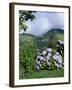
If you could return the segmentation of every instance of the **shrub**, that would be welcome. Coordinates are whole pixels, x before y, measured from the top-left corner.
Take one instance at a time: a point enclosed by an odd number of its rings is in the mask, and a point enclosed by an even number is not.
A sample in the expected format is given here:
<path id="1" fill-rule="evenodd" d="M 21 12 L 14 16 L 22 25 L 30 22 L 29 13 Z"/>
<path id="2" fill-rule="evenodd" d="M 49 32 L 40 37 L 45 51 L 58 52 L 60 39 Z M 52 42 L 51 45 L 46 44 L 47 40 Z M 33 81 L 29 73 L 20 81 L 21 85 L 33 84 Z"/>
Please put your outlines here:
<path id="1" fill-rule="evenodd" d="M 19 54 L 20 64 L 23 68 L 24 69 L 23 72 L 27 78 L 27 74 L 32 72 L 34 67 L 34 62 L 35 64 L 34 59 L 35 54 L 34 47 L 33 45 L 28 45 L 30 44 L 26 45 L 24 44 L 22 47 L 21 46 L 19 51 L 21 52 Z"/>

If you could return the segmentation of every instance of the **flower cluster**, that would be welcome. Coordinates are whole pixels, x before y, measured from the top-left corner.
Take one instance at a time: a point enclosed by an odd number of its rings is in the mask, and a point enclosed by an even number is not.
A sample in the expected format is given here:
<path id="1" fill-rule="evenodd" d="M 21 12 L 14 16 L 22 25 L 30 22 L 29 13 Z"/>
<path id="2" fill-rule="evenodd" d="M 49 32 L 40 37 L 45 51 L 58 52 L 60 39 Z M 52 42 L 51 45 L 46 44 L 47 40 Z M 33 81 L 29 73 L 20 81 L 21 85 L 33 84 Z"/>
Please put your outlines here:
<path id="1" fill-rule="evenodd" d="M 38 70 L 42 69 L 43 68 L 41 67 L 46 68 L 48 69 L 53 66 L 55 66 L 57 69 L 62 68 L 63 64 L 63 62 L 62 58 L 63 60 L 62 56 L 64 52 L 64 41 L 58 40 L 57 47 L 57 49 L 55 53 L 53 55 L 53 51 L 52 48 L 47 48 L 44 50 L 38 55 L 37 54 L 35 65 L 35 69 Z M 53 65 L 50 64 L 53 62 Z M 48 67 L 49 68 L 47 68 L 47 67 Z"/>

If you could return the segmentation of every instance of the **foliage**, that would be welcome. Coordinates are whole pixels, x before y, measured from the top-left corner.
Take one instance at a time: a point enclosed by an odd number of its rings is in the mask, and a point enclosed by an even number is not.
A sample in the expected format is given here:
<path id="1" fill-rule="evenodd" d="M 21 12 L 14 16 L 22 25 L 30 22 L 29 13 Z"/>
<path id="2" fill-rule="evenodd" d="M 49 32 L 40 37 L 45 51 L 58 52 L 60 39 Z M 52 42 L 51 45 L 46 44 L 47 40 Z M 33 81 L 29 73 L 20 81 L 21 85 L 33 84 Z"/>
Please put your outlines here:
<path id="1" fill-rule="evenodd" d="M 54 39 L 52 38 L 54 41 L 52 42 L 50 39 L 50 41 L 46 41 L 46 43 L 44 43 L 43 44 L 42 39 L 47 38 L 44 36 L 43 38 L 32 36 L 34 35 L 29 35 L 25 34 L 23 35 L 19 35 L 19 57 L 20 61 L 19 66 L 20 64 L 19 69 L 20 69 L 19 72 L 19 78 L 21 79 L 34 78 L 41 77 L 39 78 L 44 77 L 42 78 L 49 77 L 57 77 L 55 76 L 59 77 L 57 76 L 63 76 L 64 74 L 63 73 L 63 69 L 58 71 L 56 71 L 56 69 L 54 65 L 54 63 L 51 57 L 50 61 L 51 65 L 49 69 L 49 67 L 47 67 L 46 63 L 43 63 L 41 69 L 43 69 L 38 72 L 34 69 L 35 63 L 35 57 L 37 53 L 36 52 L 37 49 L 41 50 L 40 51 L 41 53 L 44 48 L 45 46 L 46 48 L 48 44 L 51 43 L 50 46 L 53 45 L 54 45 L 54 43 L 53 42 L 56 40 L 57 41 L 58 38 L 55 39 L 55 37 Z M 56 50 L 55 48 L 51 48 L 53 49 L 53 54 L 55 54 Z M 53 37 L 56 36 L 55 33 Z M 55 46 L 56 44 L 55 42 Z M 58 74 L 59 73 L 61 74 Z M 40 75 L 37 75 L 38 74 Z"/>
<path id="2" fill-rule="evenodd" d="M 35 64 L 34 60 L 35 52 L 33 44 L 28 42 L 24 42 L 20 48 L 19 52 L 21 52 L 19 54 L 20 64 L 23 69 L 23 73 L 25 74 L 25 77 L 28 77 L 28 74 L 32 72 L 34 69 L 34 62 Z"/>
<path id="3" fill-rule="evenodd" d="M 64 70 L 63 69 L 55 70 L 57 69 L 53 70 L 43 70 L 36 72 L 38 71 L 35 71 L 28 75 L 28 77 L 26 78 L 24 74 L 22 74 L 20 75 L 20 79 L 29 79 L 40 78 L 50 78 L 57 77 L 55 78 L 60 77 L 64 77 Z"/>
<path id="4" fill-rule="evenodd" d="M 27 11 L 19 10 L 19 30 L 22 30 L 22 28 L 25 32 L 28 26 L 24 23 L 28 20 L 32 20 L 31 21 L 35 18 L 34 12 L 35 14 L 35 11 Z"/>

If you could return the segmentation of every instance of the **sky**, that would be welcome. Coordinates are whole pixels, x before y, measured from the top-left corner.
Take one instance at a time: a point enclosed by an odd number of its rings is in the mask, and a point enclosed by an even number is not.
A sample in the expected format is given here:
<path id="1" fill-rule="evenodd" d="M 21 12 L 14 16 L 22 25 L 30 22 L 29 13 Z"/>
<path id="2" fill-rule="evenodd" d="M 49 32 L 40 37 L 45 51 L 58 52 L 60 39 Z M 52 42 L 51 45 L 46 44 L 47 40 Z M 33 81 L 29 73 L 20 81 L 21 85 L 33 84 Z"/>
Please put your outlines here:
<path id="1" fill-rule="evenodd" d="M 34 13 L 34 14 L 36 18 L 32 21 L 30 20 L 26 21 L 26 24 L 28 27 L 25 33 L 24 31 L 25 30 L 21 30 L 20 33 L 20 34 L 24 33 L 33 34 L 34 35 L 38 35 L 36 36 L 42 35 L 47 32 L 51 29 L 53 28 L 58 29 L 56 28 L 63 29 L 64 27 L 64 13 L 58 12 L 38 12 Z"/>

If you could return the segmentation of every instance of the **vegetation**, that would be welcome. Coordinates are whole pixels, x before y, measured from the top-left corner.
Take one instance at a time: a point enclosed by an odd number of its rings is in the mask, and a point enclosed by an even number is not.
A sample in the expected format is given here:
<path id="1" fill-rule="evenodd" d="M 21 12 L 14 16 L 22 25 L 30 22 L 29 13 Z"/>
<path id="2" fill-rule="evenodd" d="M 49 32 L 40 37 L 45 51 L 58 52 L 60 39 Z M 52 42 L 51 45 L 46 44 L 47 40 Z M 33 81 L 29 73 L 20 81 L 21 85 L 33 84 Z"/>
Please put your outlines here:
<path id="1" fill-rule="evenodd" d="M 31 21 L 35 18 L 34 13 L 33 11 L 27 11 L 19 10 L 19 30 L 22 30 L 22 28 L 25 32 L 28 26 L 24 23 L 28 20 L 32 20 Z"/>
<path id="2" fill-rule="evenodd" d="M 56 68 L 51 68 L 50 70 L 46 69 L 44 69 L 40 71 L 37 72 L 34 68 L 35 62 L 35 58 L 37 53 L 37 49 L 39 49 L 41 53 L 42 49 L 43 51 L 45 47 L 49 47 L 53 49 L 53 54 L 56 50 L 57 39 L 58 40 L 63 40 L 64 36 L 64 34 L 63 30 L 59 29 L 53 29 L 51 30 L 50 31 L 46 33 L 41 36 L 40 37 L 29 34 L 27 34 L 19 35 L 19 59 L 20 61 L 19 66 L 20 64 L 19 69 L 19 78 L 22 79 L 38 78 L 55 77 L 62 77 L 64 76 L 64 72 L 63 68 L 59 70 L 54 69 Z"/>
<path id="3" fill-rule="evenodd" d="M 38 72 L 36 71 L 33 72 L 28 75 L 27 78 L 26 77 L 24 73 L 20 73 L 21 75 L 20 74 L 20 79 L 28 79 L 39 78 L 51 78 L 55 77 L 55 78 L 59 77 L 63 77 L 64 75 L 64 70 L 62 69 L 58 70 L 59 71 L 55 70 L 42 70 Z"/>

